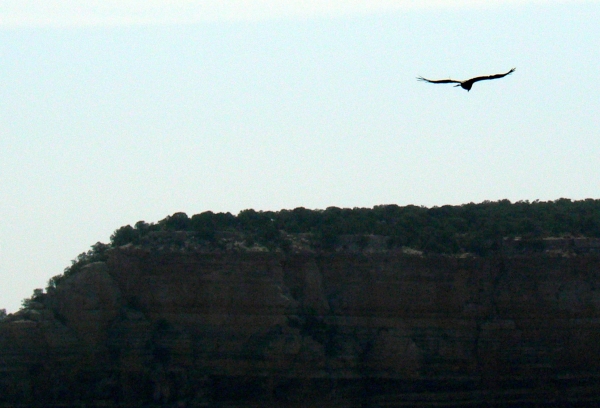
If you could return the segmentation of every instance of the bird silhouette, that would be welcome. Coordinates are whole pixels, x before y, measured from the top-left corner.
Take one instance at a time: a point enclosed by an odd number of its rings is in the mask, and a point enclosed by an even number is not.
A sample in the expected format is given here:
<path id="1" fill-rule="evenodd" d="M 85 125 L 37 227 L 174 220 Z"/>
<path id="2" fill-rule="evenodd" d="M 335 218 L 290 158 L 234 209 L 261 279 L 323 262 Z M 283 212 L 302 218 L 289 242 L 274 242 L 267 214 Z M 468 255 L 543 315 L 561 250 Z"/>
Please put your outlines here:
<path id="1" fill-rule="evenodd" d="M 460 86 L 468 91 L 471 89 L 474 83 L 479 81 L 496 79 L 504 77 L 514 72 L 516 68 L 512 68 L 512 69 L 505 73 L 486 76 L 481 76 L 462 81 L 450 79 L 434 80 L 427 79 L 422 77 L 418 77 L 417 80 L 425 81 L 431 83 L 457 83 L 456 87 Z"/>

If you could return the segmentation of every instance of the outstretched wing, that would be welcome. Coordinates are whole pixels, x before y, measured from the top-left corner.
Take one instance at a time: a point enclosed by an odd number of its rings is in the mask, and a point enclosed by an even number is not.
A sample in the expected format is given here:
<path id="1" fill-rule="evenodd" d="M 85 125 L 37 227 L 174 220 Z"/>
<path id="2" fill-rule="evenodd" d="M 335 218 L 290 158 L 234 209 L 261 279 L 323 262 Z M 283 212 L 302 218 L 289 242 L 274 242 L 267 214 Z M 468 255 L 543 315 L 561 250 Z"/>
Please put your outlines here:
<path id="1" fill-rule="evenodd" d="M 427 79 L 422 77 L 417 77 L 418 80 L 425 81 L 431 83 L 461 83 L 461 81 L 454 80 L 450 79 L 434 80 Z"/>
<path id="2" fill-rule="evenodd" d="M 491 75 L 487 76 L 483 76 L 472 78 L 466 81 L 463 82 L 467 83 L 471 83 L 472 84 L 478 81 L 496 79 L 504 77 L 510 74 L 515 71 L 516 68 L 512 68 L 512 69 L 507 72 L 507 73 Z"/>

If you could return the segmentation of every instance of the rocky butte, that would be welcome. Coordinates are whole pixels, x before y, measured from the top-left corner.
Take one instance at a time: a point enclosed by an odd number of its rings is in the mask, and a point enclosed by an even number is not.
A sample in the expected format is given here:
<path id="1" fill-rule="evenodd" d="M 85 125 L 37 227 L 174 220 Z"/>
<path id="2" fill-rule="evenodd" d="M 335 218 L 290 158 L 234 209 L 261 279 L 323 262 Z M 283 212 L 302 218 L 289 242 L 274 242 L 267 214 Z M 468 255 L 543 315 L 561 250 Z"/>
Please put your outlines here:
<path id="1" fill-rule="evenodd" d="M 598 240 L 545 240 L 540 250 L 523 251 L 516 241 L 505 242 L 502 250 L 485 256 L 426 255 L 406 248 L 389 248 L 381 236 L 342 237 L 331 251 L 317 251 L 301 245 L 305 236 L 297 235 L 286 251 L 268 250 L 256 244 L 249 246 L 232 238 L 215 250 L 190 244 L 184 232 L 154 233 L 154 243 L 129 244 L 108 249 L 102 261 L 89 263 L 19 311 L 0 321 L 0 406 L 121 407 L 173 406 L 184 407 L 413 407 L 424 406 L 471 407 L 598 406 L 600 402 L 600 256 Z"/>

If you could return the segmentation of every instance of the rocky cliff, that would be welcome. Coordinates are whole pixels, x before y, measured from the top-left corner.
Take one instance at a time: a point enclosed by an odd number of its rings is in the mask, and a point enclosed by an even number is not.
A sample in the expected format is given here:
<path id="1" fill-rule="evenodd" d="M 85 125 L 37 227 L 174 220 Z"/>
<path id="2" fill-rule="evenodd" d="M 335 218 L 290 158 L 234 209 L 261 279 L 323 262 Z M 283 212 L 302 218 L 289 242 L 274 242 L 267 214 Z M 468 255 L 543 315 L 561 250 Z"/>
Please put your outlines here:
<path id="1" fill-rule="evenodd" d="M 487 257 L 424 256 L 403 251 L 349 249 L 327 253 L 308 252 L 208 251 L 179 248 L 150 249 L 131 245 L 108 251 L 106 261 L 89 264 L 39 301 L 0 322 L 0 406 L 243 406 L 336 407 L 473 406 L 598 406 L 600 395 L 600 256 L 593 253 L 498 254 Z"/>

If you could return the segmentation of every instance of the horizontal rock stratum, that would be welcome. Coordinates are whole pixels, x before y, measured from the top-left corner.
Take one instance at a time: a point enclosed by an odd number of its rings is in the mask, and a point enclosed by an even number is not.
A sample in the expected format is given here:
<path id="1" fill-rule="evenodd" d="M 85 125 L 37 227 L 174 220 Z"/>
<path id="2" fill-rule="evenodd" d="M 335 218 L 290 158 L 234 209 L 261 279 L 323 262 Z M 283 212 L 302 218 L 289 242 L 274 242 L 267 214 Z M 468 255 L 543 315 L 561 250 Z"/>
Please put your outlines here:
<path id="1" fill-rule="evenodd" d="M 271 252 L 147 249 L 131 245 L 108 250 L 106 261 L 89 264 L 39 301 L 0 322 L 0 406 L 89 406 L 288 407 L 547 406 L 597 406 L 600 401 L 600 255 L 592 253 L 575 255 L 546 253 L 456 257 L 409 254 L 404 251 Z"/>

